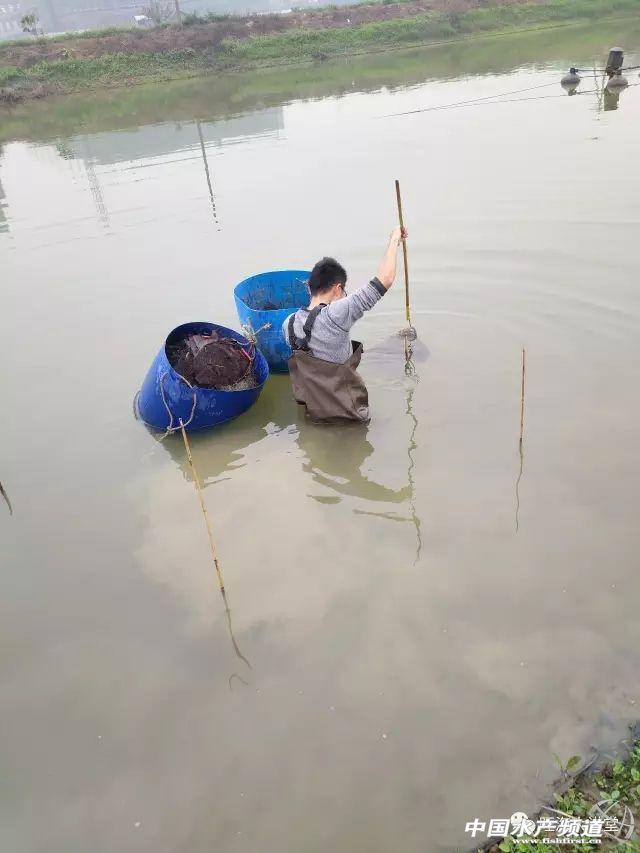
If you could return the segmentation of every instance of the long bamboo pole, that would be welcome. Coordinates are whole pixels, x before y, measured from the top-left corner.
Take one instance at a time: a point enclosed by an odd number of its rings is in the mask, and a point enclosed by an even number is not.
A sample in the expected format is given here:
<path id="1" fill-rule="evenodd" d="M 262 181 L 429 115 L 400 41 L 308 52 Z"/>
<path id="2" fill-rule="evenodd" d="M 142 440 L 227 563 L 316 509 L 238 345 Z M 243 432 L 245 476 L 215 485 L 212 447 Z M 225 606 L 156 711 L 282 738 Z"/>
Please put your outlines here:
<path id="1" fill-rule="evenodd" d="M 406 319 L 411 327 L 409 288 L 409 282 L 408 261 L 406 240 L 404 238 L 402 242 L 404 267 Z M 404 232 L 404 225 L 400 186 L 399 182 L 396 178 L 395 183 L 397 202 L 399 221 L 400 227 Z"/>
<path id="2" fill-rule="evenodd" d="M 206 525 L 212 555 L 218 578 L 221 595 L 223 600 L 230 638 L 236 655 L 251 669 L 251 665 L 247 658 L 241 652 L 234 635 L 231 618 L 231 613 L 227 599 L 220 564 L 218 558 L 211 525 L 209 517 L 204 500 L 203 493 L 198 474 L 194 463 L 190 445 L 182 419 L 179 422 L 190 468 L 192 473 Z"/>
<path id="3" fill-rule="evenodd" d="M 520 429 L 520 437 L 519 442 L 521 448 L 522 446 L 523 439 L 524 421 L 525 391 L 526 354 L 526 350 L 522 347 L 522 364 L 521 387 L 521 406 Z"/>
<path id="4" fill-rule="evenodd" d="M 211 551 L 219 582 L 221 592 L 226 602 L 225 587 L 215 545 L 211 524 L 205 503 L 199 478 L 193 460 L 190 446 L 182 419 L 179 420 L 180 426 L 189 464 L 194 480 L 200 503 L 204 517 L 210 544 Z"/>

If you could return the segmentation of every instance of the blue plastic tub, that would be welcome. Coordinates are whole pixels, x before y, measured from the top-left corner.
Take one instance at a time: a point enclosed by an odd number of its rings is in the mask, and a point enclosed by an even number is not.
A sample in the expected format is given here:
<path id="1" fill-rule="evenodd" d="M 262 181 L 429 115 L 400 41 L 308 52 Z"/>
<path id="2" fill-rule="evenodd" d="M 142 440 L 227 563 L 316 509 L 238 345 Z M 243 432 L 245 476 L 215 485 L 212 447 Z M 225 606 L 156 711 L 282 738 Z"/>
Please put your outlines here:
<path id="1" fill-rule="evenodd" d="M 254 371 L 258 383 L 256 387 L 244 390 L 224 391 L 191 386 L 170 365 L 166 353 L 166 346 L 189 334 L 210 334 L 213 330 L 222 336 L 234 339 L 249 347 L 251 342 L 233 330 L 216 324 L 204 322 L 192 322 L 177 327 L 170 333 L 152 365 L 134 402 L 135 413 L 147 425 L 158 430 L 179 427 L 181 418 L 187 431 L 192 431 L 209 428 L 225 422 L 241 414 L 253 405 L 259 396 L 269 374 L 268 364 L 259 350 L 255 351 Z"/>
<path id="2" fill-rule="evenodd" d="M 248 332 L 256 335 L 257 346 L 267 360 L 270 370 L 276 372 L 287 372 L 291 350 L 285 340 L 281 325 L 289 315 L 298 309 L 307 305 L 310 299 L 307 284 L 310 272 L 305 270 L 283 270 L 261 273 L 247 278 L 236 286 L 234 292 L 237 311 L 241 324 Z M 269 324 L 268 330 L 262 327 Z"/>

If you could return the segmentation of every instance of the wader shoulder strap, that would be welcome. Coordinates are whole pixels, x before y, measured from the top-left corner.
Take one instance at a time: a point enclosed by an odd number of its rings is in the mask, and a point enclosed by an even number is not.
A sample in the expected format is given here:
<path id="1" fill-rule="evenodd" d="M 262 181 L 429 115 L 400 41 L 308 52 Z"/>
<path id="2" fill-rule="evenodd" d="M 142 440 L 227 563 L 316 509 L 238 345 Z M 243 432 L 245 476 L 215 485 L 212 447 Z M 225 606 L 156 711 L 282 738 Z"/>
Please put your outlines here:
<path id="1" fill-rule="evenodd" d="M 288 326 L 288 336 L 290 345 L 293 350 L 298 349 L 296 336 L 294 330 L 294 325 L 296 314 L 294 313 L 289 317 Z"/>
<path id="2" fill-rule="evenodd" d="M 321 310 L 326 307 L 326 303 L 321 303 L 310 311 L 303 327 L 304 339 L 298 339 L 294 331 L 294 325 L 296 314 L 290 315 L 288 327 L 288 333 L 290 345 L 293 350 L 301 350 L 307 352 L 311 349 L 309 346 L 312 329 L 316 319 Z"/>

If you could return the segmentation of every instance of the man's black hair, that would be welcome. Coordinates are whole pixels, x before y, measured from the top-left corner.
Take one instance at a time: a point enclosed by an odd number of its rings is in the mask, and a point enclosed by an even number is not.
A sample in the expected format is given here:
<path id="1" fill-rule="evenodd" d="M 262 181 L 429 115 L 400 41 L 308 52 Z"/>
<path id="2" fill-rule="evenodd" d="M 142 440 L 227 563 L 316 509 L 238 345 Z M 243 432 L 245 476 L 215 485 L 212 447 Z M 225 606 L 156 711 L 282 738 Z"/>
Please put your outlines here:
<path id="1" fill-rule="evenodd" d="M 347 280 L 347 274 L 345 270 L 335 259 L 328 257 L 324 257 L 315 264 L 309 278 L 308 284 L 310 292 L 312 296 L 323 293 L 331 289 L 332 286 L 338 283 L 344 286 Z"/>

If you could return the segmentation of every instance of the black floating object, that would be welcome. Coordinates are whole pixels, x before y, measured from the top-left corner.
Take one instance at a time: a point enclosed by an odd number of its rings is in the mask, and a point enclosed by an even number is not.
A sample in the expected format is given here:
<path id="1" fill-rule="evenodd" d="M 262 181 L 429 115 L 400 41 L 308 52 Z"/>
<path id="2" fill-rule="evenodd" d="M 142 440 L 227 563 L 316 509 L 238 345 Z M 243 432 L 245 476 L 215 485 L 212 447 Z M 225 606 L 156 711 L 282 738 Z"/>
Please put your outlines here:
<path id="1" fill-rule="evenodd" d="M 572 67 L 561 79 L 561 85 L 565 88 L 575 88 L 581 81 L 581 79 L 576 68 Z"/>
<path id="2" fill-rule="evenodd" d="M 618 47 L 612 47 L 609 52 L 605 69 L 607 74 L 612 75 L 622 68 L 624 59 L 624 52 L 622 48 Z"/>
<path id="3" fill-rule="evenodd" d="M 617 71 L 614 75 L 610 77 L 606 84 L 608 89 L 620 89 L 625 88 L 629 85 L 628 81 L 626 77 L 622 75 L 621 71 Z"/>

